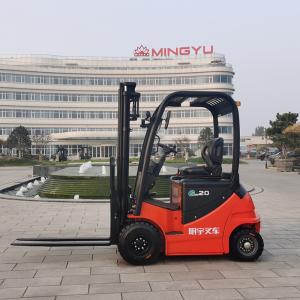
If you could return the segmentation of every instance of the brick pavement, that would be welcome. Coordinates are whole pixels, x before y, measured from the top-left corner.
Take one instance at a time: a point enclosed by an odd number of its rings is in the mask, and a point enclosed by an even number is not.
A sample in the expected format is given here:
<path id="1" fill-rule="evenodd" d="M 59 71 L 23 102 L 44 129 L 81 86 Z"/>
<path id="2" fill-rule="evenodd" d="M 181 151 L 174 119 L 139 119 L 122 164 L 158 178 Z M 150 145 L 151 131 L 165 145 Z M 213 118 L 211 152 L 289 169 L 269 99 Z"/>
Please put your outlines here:
<path id="1" fill-rule="evenodd" d="M 166 300 L 186 299 L 300 299 L 300 176 L 294 173 L 278 173 L 274 170 L 265 170 L 259 161 L 241 166 L 241 177 L 246 183 L 265 188 L 264 192 L 253 196 L 262 219 L 262 232 L 265 242 L 265 250 L 260 260 L 253 263 L 234 262 L 225 257 L 174 257 L 162 259 L 158 264 L 144 267 L 127 265 L 118 254 L 115 247 L 66 247 L 62 248 L 32 247 L 13 247 L 9 245 L 16 237 L 61 235 L 62 236 L 90 236 L 107 235 L 109 210 L 108 204 L 90 204 L 25 202 L 0 199 L 0 299 L 69 300 L 86 299 L 109 300 L 162 299 Z"/>

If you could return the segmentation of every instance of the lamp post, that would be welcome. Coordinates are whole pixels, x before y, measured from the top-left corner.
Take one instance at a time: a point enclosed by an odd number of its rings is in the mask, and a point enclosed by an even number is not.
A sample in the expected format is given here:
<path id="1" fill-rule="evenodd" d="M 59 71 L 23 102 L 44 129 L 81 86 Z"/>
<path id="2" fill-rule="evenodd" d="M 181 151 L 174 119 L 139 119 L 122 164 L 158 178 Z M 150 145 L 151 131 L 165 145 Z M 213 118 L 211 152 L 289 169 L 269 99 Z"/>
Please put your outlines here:
<path id="1" fill-rule="evenodd" d="M 266 129 L 265 132 L 265 138 L 266 148 L 265 163 L 265 169 L 268 169 L 267 160 L 268 160 L 267 153 L 267 138 Z"/>

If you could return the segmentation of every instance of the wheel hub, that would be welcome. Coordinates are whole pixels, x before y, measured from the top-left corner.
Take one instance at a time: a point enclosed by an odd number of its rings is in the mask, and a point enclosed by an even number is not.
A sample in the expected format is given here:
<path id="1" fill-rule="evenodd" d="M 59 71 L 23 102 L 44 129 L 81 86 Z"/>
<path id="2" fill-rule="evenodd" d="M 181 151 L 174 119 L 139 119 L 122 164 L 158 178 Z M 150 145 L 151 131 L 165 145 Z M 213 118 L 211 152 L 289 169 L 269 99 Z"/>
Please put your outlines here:
<path id="1" fill-rule="evenodd" d="M 246 250 L 252 249 L 251 248 L 251 246 L 250 242 L 245 242 L 244 245 L 243 245 Z"/>
<path id="2" fill-rule="evenodd" d="M 141 237 L 137 237 L 134 241 L 133 239 L 132 246 L 133 246 L 136 253 L 140 254 L 145 252 L 148 248 L 149 244 L 147 240 L 145 238 Z"/>
<path id="3" fill-rule="evenodd" d="M 245 236 L 240 239 L 239 244 L 239 249 L 244 255 L 249 256 L 253 254 L 253 253 L 257 251 L 258 247 L 258 246 L 257 242 L 255 238 L 249 235 L 250 236 Z"/>

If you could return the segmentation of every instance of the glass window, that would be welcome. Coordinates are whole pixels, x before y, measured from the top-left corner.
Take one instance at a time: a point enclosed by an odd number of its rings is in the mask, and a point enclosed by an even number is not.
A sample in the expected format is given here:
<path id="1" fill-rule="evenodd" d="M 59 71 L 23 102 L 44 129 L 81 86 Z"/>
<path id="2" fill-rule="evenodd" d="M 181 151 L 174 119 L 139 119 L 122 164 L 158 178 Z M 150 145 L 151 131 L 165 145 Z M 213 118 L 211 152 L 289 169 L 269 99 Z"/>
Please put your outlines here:
<path id="1" fill-rule="evenodd" d="M 86 77 L 75 77 L 42 75 L 40 76 L 37 75 L 33 76 L 26 74 L 18 74 L 0 73 L 1 81 L 14 82 L 20 83 L 43 84 L 48 84 L 79 85 L 117 85 L 121 82 L 128 81 L 137 81 L 139 85 L 170 85 L 193 84 L 205 84 L 211 82 L 218 83 L 222 82 L 231 84 L 232 76 L 230 75 L 208 75 L 186 76 L 160 77 L 137 77 L 119 78 L 109 77 L 105 78 L 101 77 L 94 77 L 90 78 Z"/>

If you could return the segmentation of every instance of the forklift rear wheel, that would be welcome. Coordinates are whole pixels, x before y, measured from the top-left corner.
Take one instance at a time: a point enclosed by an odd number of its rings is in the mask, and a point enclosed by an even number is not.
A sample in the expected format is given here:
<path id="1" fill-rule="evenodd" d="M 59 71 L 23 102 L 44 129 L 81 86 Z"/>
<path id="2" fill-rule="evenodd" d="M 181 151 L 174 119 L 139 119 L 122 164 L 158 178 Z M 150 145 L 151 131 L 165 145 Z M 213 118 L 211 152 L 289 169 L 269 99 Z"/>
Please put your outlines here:
<path id="1" fill-rule="evenodd" d="M 154 227 L 151 224 L 143 222 L 138 222 L 130 224 L 124 227 L 120 234 L 119 239 L 118 249 L 122 257 L 128 262 L 135 265 L 144 265 L 154 263 L 159 257 L 161 251 L 162 245 L 162 240 L 160 232 Z"/>
<path id="2" fill-rule="evenodd" d="M 241 229 L 236 232 L 231 236 L 230 243 L 230 255 L 233 259 L 243 261 L 253 261 L 257 259 L 262 254 L 264 247 L 264 243 L 262 238 L 260 234 L 252 230 L 248 229 Z"/>

